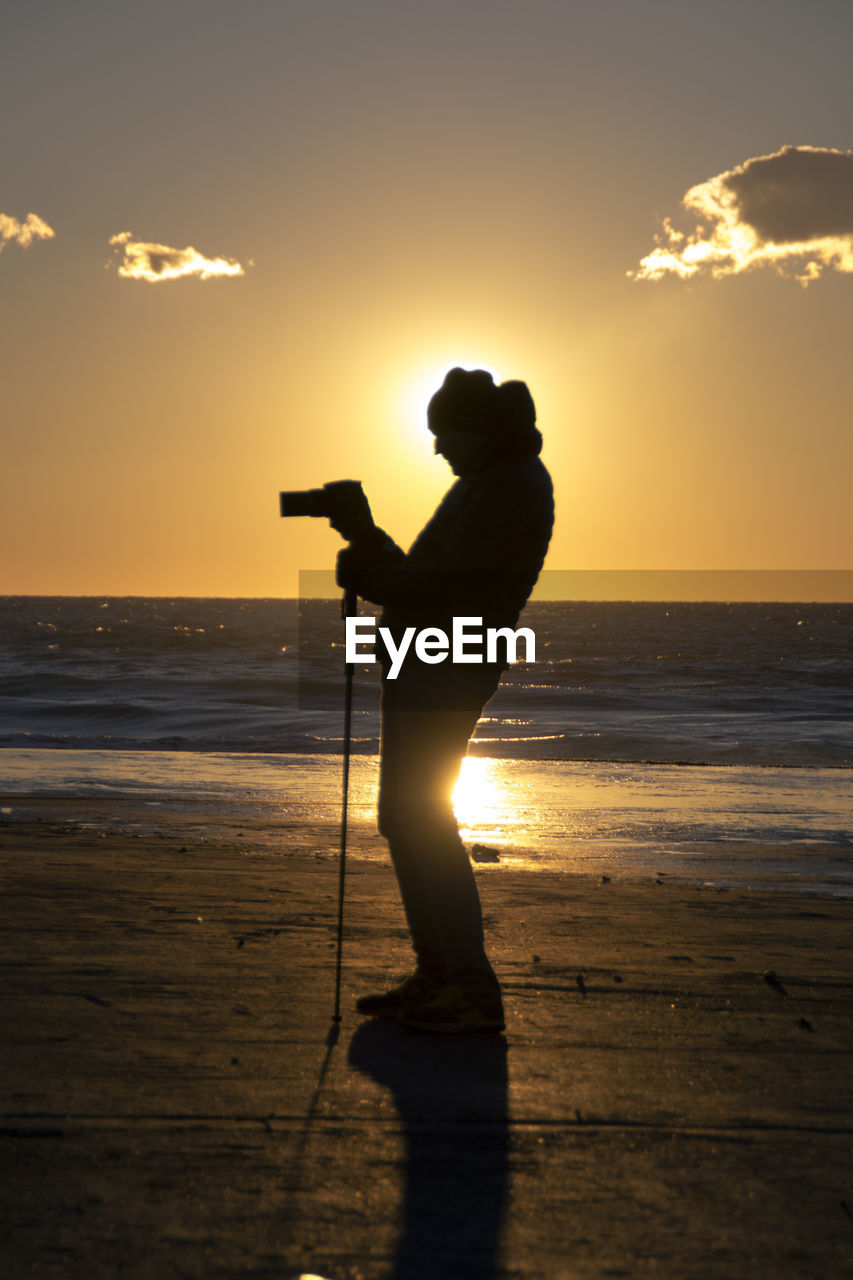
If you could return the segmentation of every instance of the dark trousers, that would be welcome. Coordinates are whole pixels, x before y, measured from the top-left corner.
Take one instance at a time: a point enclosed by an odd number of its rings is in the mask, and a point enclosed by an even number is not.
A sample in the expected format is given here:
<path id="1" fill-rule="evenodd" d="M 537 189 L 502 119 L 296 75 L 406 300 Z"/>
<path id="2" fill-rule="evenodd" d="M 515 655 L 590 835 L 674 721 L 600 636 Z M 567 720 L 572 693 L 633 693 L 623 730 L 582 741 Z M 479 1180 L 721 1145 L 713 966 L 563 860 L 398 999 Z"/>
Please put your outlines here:
<path id="1" fill-rule="evenodd" d="M 457 668 L 441 671 L 415 663 L 395 680 L 383 679 L 378 827 L 388 842 L 420 970 L 439 980 L 472 983 L 488 994 L 498 994 L 498 984 L 485 952 L 480 900 L 472 868 L 460 836 L 450 797 L 470 738 L 484 706 L 497 687 L 500 673 L 488 668 L 462 673 Z"/>

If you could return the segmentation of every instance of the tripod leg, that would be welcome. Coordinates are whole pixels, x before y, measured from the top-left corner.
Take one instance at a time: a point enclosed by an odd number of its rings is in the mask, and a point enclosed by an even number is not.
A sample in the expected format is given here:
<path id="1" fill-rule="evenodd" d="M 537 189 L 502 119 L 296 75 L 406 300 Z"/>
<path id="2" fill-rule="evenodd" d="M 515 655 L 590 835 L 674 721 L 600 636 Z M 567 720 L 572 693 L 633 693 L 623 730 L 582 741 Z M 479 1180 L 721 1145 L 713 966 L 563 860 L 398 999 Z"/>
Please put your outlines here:
<path id="1" fill-rule="evenodd" d="M 343 923 L 347 829 L 348 801 L 354 664 L 345 663 L 345 698 L 342 799 L 338 889 L 337 938 L 334 1012 L 332 1019 L 334 1023 L 341 1023 L 340 998 L 342 962 Z M 342 617 L 354 616 L 357 611 L 357 594 L 347 588 L 342 605 Z"/>

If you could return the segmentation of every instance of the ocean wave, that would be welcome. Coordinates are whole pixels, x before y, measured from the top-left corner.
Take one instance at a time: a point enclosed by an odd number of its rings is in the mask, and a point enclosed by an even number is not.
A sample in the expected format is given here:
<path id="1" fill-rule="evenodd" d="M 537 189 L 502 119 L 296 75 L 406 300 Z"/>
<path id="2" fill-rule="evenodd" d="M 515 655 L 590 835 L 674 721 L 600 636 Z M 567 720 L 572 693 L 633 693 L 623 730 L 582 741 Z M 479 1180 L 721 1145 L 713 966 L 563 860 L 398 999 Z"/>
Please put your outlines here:
<path id="1" fill-rule="evenodd" d="M 537 663 L 509 668 L 483 719 L 471 750 L 509 758 L 851 768 L 853 758 L 853 605 L 665 605 L 584 603 L 532 604 L 521 621 L 537 633 Z M 344 681 L 338 601 L 15 598 L 0 599 L 0 697 L 3 703 L 1 746 L 204 751 L 323 753 L 340 749 Z M 377 666 L 359 665 L 355 679 L 355 753 L 374 751 L 379 736 L 379 690 Z"/>

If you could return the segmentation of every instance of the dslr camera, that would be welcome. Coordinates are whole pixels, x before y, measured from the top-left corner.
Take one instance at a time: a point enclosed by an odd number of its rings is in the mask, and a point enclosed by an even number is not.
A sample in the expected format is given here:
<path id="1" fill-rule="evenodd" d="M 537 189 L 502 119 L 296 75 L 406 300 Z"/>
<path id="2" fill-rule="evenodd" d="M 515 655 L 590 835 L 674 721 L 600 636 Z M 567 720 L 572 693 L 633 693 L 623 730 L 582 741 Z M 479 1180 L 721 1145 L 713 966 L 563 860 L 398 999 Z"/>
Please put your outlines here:
<path id="1" fill-rule="evenodd" d="M 330 482 L 319 488 L 300 491 L 280 492 L 280 513 L 282 517 L 294 517 L 299 516 L 322 517 L 332 520 L 338 519 L 352 510 L 353 506 L 365 500 L 360 481 L 344 480 L 335 482 Z"/>
<path id="2" fill-rule="evenodd" d="M 326 483 L 322 488 L 303 491 L 280 492 L 280 512 L 283 517 L 299 516 L 326 517 L 330 522 L 332 527 L 347 540 L 352 540 L 375 527 L 369 504 L 360 482 L 349 480 Z"/>

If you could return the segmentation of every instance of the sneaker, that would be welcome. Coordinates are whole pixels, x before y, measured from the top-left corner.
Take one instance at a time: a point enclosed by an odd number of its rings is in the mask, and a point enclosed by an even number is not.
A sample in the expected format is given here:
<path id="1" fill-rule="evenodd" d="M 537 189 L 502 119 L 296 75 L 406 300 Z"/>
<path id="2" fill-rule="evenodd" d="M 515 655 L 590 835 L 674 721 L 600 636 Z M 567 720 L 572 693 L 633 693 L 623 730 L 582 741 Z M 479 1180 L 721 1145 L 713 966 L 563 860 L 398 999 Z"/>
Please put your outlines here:
<path id="1" fill-rule="evenodd" d="M 357 1000 L 356 1005 L 358 1012 L 365 1016 L 383 1018 L 396 1019 L 401 1011 L 410 1004 L 418 1004 L 428 999 L 441 989 L 441 983 L 417 970 L 414 973 L 386 992 L 365 995 Z"/>
<path id="2" fill-rule="evenodd" d="M 424 1032 L 444 1034 L 487 1033 L 501 1033 L 505 1026 L 503 1011 L 499 999 L 479 999 L 471 993 L 458 986 L 446 986 L 434 991 L 430 997 L 418 1003 L 407 1003 L 398 1013 L 398 1020 L 405 1027 Z"/>

